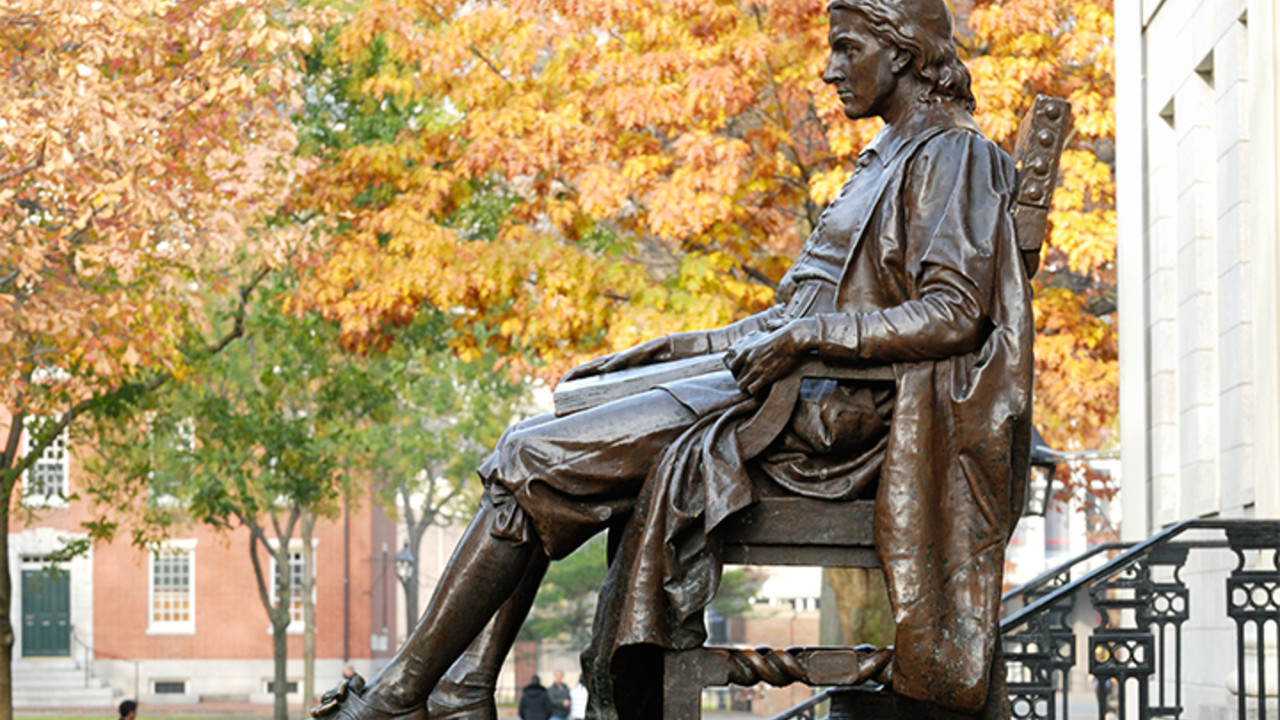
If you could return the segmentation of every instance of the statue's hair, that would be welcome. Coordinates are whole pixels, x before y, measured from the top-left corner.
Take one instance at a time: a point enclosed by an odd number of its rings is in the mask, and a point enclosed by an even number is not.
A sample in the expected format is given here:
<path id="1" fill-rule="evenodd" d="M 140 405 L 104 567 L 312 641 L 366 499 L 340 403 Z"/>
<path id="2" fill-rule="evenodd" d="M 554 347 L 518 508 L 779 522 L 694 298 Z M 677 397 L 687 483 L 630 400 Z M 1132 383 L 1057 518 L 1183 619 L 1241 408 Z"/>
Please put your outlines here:
<path id="1" fill-rule="evenodd" d="M 873 31 L 879 38 L 911 54 L 913 59 L 911 66 L 912 73 L 929 87 L 925 100 L 956 102 L 970 112 L 975 109 L 976 103 L 970 87 L 971 81 L 970 73 L 958 57 L 951 16 L 942 0 L 925 0 L 941 6 L 930 27 L 920 20 L 919 14 L 903 6 L 916 3 L 889 0 L 831 0 L 827 10 L 843 9 L 859 13 L 867 20 Z"/>

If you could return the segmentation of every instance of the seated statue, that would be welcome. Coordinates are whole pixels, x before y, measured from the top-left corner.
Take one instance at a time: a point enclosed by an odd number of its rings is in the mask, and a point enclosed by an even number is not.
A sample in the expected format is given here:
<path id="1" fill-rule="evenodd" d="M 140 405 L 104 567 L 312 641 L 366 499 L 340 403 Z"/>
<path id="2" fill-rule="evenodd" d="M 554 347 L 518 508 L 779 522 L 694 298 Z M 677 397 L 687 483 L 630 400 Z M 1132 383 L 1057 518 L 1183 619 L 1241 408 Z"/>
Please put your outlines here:
<path id="1" fill-rule="evenodd" d="M 996 628 L 1006 542 L 1021 509 L 1030 441 L 1033 330 L 1028 280 L 1016 244 L 1012 217 L 1015 169 L 1008 155 L 984 136 L 973 120 L 969 73 L 957 57 L 951 17 L 944 0 L 833 0 L 829 6 L 829 59 L 822 79 L 836 89 L 849 119 L 881 117 L 885 127 L 860 155 L 850 180 L 826 210 L 778 289 L 774 308 L 724 328 L 665 337 L 575 368 L 566 377 L 577 378 L 697 355 L 725 353 L 726 367 L 562 417 L 543 415 L 511 427 L 479 469 L 486 494 L 418 624 L 391 662 L 366 684 L 357 680 L 338 687 L 313 713 L 348 720 L 494 718 L 493 684 L 548 565 L 602 531 L 610 532 L 610 566 L 598 607 L 594 641 L 582 660 L 592 699 L 588 718 L 660 718 L 662 649 L 702 645 L 702 611 L 714 595 L 721 572 L 714 531 L 723 520 L 756 501 L 756 478 L 764 478 L 791 493 L 832 500 L 875 498 L 875 536 L 897 625 L 891 687 L 895 693 L 969 715 L 1008 716 Z M 829 365 L 870 364 L 893 369 L 886 380 L 806 379 L 785 427 L 755 457 L 745 457 L 735 432 L 760 405 L 760 398 L 801 361 L 816 358 Z"/>

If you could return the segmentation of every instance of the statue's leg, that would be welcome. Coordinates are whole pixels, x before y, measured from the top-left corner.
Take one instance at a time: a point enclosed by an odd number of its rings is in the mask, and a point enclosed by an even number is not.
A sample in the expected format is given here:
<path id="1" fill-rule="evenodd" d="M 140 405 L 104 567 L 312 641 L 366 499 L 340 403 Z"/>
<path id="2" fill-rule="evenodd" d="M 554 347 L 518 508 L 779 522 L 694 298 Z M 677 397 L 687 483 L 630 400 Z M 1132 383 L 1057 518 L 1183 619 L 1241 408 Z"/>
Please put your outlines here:
<path id="1" fill-rule="evenodd" d="M 487 486 L 486 500 L 461 541 L 419 623 L 389 664 L 350 699 L 336 698 L 329 706 L 339 708 L 338 720 L 381 720 L 411 711 L 425 715 L 425 702 L 447 671 L 481 633 L 497 609 L 515 594 L 530 602 L 542 572 L 529 573 L 531 565 L 545 564 L 545 556 L 562 557 L 613 523 L 629 515 L 652 464 L 697 416 L 665 391 L 657 390 L 562 418 L 545 416 L 527 421 L 509 430 L 479 471 Z M 480 642 L 480 666 L 495 666 L 505 651 L 528 609 L 522 606 L 506 615 L 493 640 Z M 517 591 L 527 579 L 528 594 Z"/>
<path id="2" fill-rule="evenodd" d="M 535 558 L 545 567 L 545 558 L 535 544 L 517 542 L 492 536 L 495 512 L 486 500 L 467 530 L 442 576 L 441 581 L 416 627 L 389 663 L 368 682 L 362 698 L 364 705 L 375 711 L 367 715 L 371 719 L 423 706 L 429 694 L 452 664 L 482 632 L 492 616 L 518 588 Z"/>
<path id="3" fill-rule="evenodd" d="M 429 698 L 428 713 L 431 720 L 497 720 L 494 693 L 501 668 L 532 605 L 548 563 L 545 553 L 538 552 L 532 559 L 516 591 L 502 606 L 493 620 L 453 665 Z"/>

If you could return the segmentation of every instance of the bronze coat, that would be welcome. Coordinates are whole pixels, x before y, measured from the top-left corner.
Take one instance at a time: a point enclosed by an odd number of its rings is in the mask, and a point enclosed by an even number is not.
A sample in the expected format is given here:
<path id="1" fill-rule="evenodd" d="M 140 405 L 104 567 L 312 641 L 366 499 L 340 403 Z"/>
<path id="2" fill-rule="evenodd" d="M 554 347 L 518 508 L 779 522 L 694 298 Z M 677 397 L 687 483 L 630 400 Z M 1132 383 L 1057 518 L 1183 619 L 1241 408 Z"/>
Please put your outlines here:
<path id="1" fill-rule="evenodd" d="M 1010 157 L 980 134 L 969 115 L 945 104 L 920 103 L 898 125 L 886 128 L 865 152 L 832 220 L 851 239 L 832 313 L 822 314 L 821 354 L 827 361 L 856 360 L 893 364 L 896 383 L 889 434 L 881 452 L 874 529 L 897 623 L 894 690 L 904 695 L 970 714 L 983 710 L 998 640 L 997 621 L 1005 545 L 1022 508 L 1030 439 L 1033 331 L 1029 287 L 1017 250 L 1010 211 L 1014 174 Z M 755 400 L 731 397 L 722 378 L 709 380 L 705 394 L 695 381 L 670 390 L 702 417 L 668 448 L 645 484 L 602 593 L 595 643 L 583 659 L 592 669 L 594 717 L 643 716 L 654 685 L 639 675 L 654 646 L 687 647 L 702 643 L 701 610 L 714 595 L 719 576 L 713 530 L 720 521 L 756 500 L 733 430 L 754 408 Z M 852 485 L 819 472 L 807 477 L 776 478 L 793 492 L 832 499 L 848 498 Z M 779 294 L 784 304 L 794 287 L 785 280 Z M 645 662 L 619 662 L 632 655 Z"/>
<path id="2" fill-rule="evenodd" d="M 997 629 L 1005 546 L 1022 509 L 1029 461 L 1033 358 L 1031 294 L 1016 245 L 1010 211 L 1014 174 L 1010 158 L 976 132 L 948 129 L 919 147 L 907 140 L 902 153 L 913 153 L 909 172 L 886 172 L 885 189 L 855 251 L 870 255 L 863 265 L 881 278 L 880 287 L 898 293 L 899 303 L 871 313 L 841 306 L 851 313 L 832 332 L 832 346 L 855 348 L 857 358 L 894 362 L 897 390 L 890 435 L 876 497 L 875 534 L 897 624 L 894 691 L 963 712 L 977 713 L 986 704 L 989 672 L 999 639 Z M 944 309 L 920 307 L 932 283 L 941 281 L 943 295 L 959 290 L 960 296 L 947 298 Z M 972 120 L 934 113 L 925 127 L 966 127 Z M 860 292 L 847 272 L 840 299 L 847 303 Z M 914 188 L 916 198 L 903 197 L 907 186 Z M 953 188 L 939 193 L 936 185 Z"/>

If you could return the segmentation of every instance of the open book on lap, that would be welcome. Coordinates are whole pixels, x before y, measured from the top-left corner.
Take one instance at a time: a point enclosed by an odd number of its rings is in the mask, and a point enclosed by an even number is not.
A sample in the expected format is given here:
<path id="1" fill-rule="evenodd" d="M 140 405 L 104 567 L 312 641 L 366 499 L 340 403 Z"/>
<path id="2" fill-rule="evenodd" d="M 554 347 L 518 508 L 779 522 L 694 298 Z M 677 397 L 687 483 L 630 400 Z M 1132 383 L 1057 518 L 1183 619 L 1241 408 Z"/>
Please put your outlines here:
<path id="1" fill-rule="evenodd" d="M 725 370 L 725 354 L 717 353 L 667 362 L 650 364 L 605 374 L 585 377 L 558 384 L 553 394 L 556 416 L 563 416 L 647 391 L 673 381 Z"/>

